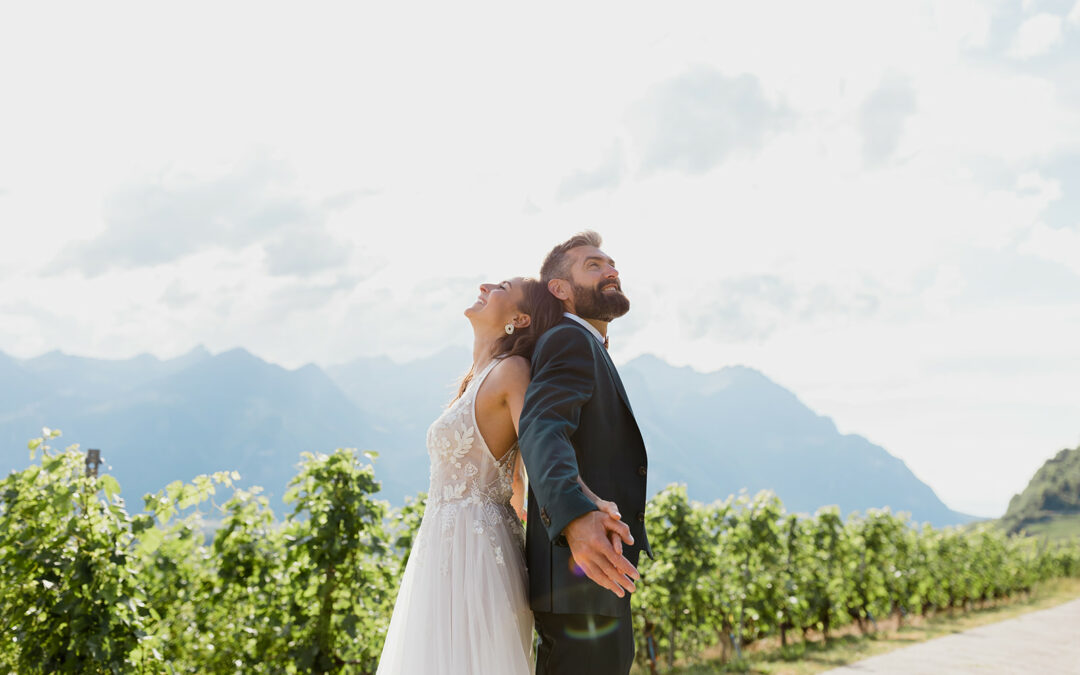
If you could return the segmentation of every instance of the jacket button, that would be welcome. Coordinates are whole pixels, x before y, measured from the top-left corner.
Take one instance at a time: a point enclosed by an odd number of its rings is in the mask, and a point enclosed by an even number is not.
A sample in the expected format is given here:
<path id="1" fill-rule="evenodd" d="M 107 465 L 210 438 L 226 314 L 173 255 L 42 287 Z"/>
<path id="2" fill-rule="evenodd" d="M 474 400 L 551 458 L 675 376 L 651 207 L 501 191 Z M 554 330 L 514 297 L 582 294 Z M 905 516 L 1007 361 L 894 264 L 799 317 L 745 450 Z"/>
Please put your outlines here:
<path id="1" fill-rule="evenodd" d="M 549 527 L 551 523 L 550 518 L 545 508 L 541 508 L 540 512 L 540 516 L 542 521 L 546 527 Z"/>
<path id="2" fill-rule="evenodd" d="M 637 515 L 637 519 L 640 523 L 645 521 L 645 513 L 640 511 Z"/>
<path id="3" fill-rule="evenodd" d="M 638 467 L 638 471 L 639 475 L 643 477 L 647 475 L 647 467 L 644 465 L 642 465 Z"/>

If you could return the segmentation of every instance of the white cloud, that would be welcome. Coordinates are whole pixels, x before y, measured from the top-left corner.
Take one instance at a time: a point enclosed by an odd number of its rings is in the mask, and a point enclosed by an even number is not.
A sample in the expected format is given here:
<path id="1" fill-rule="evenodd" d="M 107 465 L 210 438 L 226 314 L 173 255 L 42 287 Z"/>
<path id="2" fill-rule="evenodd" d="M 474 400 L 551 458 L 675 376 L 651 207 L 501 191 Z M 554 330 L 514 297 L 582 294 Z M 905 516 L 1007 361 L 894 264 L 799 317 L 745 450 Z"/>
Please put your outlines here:
<path id="1" fill-rule="evenodd" d="M 1045 13 L 1041 13 L 1024 21 L 1019 27 L 1009 52 L 1014 58 L 1023 59 L 1028 59 L 1045 54 L 1062 41 L 1062 18 L 1056 15 Z"/>
<path id="2" fill-rule="evenodd" d="M 1080 1 L 1078 1 L 1073 7 L 1067 16 L 1068 23 L 1074 26 L 1080 25 Z"/>
<path id="3" fill-rule="evenodd" d="M 573 199 L 592 191 L 615 188 L 623 177 L 625 161 L 621 143 L 614 142 L 600 161 L 598 165 L 590 169 L 576 171 L 561 181 L 557 190 L 557 198 L 563 201 Z"/>
<path id="4" fill-rule="evenodd" d="M 863 138 L 863 160 L 866 165 L 872 167 L 877 166 L 891 159 L 899 144 L 904 130 L 906 119 L 916 111 L 916 94 L 914 88 L 907 79 L 890 74 L 885 77 L 880 84 L 864 101 L 860 110 L 860 128 Z"/>
<path id="5" fill-rule="evenodd" d="M 1080 274 L 1080 231 L 1063 228 L 1055 229 L 1049 227 L 1039 222 L 1028 233 L 1026 237 L 1019 246 L 1019 251 L 1039 256 L 1047 260 L 1054 261 L 1071 268 L 1075 273 Z"/>
<path id="6" fill-rule="evenodd" d="M 256 4 L 172 9 L 134 4 L 122 10 L 74 5 L 61 26 L 48 8 L 26 5 L 0 27 L 0 62 L 26 65 L 0 72 L 0 87 L 27 104 L 0 108 L 0 325 L 0 349 L 26 356 L 55 348 L 98 356 L 177 355 L 200 341 L 215 351 L 240 345 L 287 366 L 384 353 L 403 360 L 471 340 L 462 312 L 477 283 L 535 271 L 550 245 L 583 228 L 599 229 L 620 266 L 634 310 L 612 326 L 617 359 L 648 351 L 705 369 L 740 362 L 763 369 L 849 431 L 862 433 L 900 455 L 952 505 L 1005 503 L 1029 467 L 1075 437 L 1074 383 L 1080 375 L 1077 303 L 1061 290 L 1080 263 L 1068 154 L 1080 149 L 1080 107 L 1069 93 L 1069 69 L 1032 56 L 1054 50 L 1054 17 L 1034 16 L 1020 28 L 1008 9 L 968 0 L 923 5 L 852 2 L 789 4 L 780 23 L 774 5 L 689 4 L 638 13 L 618 4 L 582 6 L 569 24 L 557 13 L 520 13 L 511 6 L 429 6 L 419 22 L 415 10 L 397 6 L 324 5 L 300 10 Z M 244 161 L 264 151 L 280 173 L 261 174 Z M 1049 374 L 1030 358 L 1035 346 L 1062 366 Z M 81 251 L 70 270 L 54 264 L 62 250 Z M 978 460 L 985 469 L 978 482 L 957 469 Z M 1019 65 L 1000 53 L 1002 38 L 1025 60 Z"/>
<path id="7" fill-rule="evenodd" d="M 687 71 L 653 86 L 645 97 L 631 107 L 629 124 L 641 155 L 641 169 L 646 172 L 669 169 L 692 173 L 705 173 L 736 152 L 758 150 L 767 137 L 790 121 L 791 113 L 781 105 L 768 100 L 757 77 L 747 74 L 730 77 L 713 67 L 695 66 Z"/>

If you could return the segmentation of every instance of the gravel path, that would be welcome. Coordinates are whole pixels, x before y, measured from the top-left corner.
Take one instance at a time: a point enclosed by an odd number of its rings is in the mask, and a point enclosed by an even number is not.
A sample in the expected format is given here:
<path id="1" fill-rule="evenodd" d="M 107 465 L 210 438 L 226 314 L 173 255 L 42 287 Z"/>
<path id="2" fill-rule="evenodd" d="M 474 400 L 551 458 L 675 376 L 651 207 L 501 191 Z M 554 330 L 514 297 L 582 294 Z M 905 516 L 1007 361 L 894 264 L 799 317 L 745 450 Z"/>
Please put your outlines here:
<path id="1" fill-rule="evenodd" d="M 847 666 L 827 671 L 828 675 L 924 674 L 929 675 L 963 673 L 994 674 L 1080 675 L 1080 600 L 1074 600 L 1056 607 L 1031 613 L 997 623 L 982 626 L 869 658 Z"/>

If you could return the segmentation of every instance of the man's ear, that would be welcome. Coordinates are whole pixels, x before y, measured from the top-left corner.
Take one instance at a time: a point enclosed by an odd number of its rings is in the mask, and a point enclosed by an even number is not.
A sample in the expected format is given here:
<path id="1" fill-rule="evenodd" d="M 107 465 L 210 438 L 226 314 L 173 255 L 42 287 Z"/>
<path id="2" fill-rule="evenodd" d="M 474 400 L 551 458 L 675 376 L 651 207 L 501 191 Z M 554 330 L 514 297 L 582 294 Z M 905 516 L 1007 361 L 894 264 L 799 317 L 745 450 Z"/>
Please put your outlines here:
<path id="1" fill-rule="evenodd" d="M 565 301 L 571 298 L 570 285 L 566 280 L 560 279 L 550 279 L 547 285 L 549 292 L 561 301 Z"/>

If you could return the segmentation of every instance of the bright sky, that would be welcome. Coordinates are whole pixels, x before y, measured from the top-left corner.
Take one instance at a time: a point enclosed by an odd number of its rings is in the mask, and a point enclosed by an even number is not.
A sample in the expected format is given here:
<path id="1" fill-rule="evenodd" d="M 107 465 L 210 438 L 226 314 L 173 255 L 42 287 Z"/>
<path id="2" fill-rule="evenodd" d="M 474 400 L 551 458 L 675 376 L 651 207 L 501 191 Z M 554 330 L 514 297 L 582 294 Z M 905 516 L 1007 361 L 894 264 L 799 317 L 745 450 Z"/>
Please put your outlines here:
<path id="1" fill-rule="evenodd" d="M 23 3 L 0 11 L 0 351 L 27 358 L 52 349 L 96 357 L 175 356 L 201 343 L 213 351 L 239 346 L 288 367 L 380 354 L 407 361 L 472 339 L 462 314 L 479 282 L 535 272 L 549 247 L 586 226 L 601 231 L 634 307 L 610 329 L 617 361 L 648 352 L 703 371 L 741 363 L 763 371 L 848 432 L 861 433 L 900 457 L 954 509 L 994 517 L 1045 459 L 1080 437 L 1080 1 L 870 3 L 582 3 L 523 5 L 269 3 Z"/>

